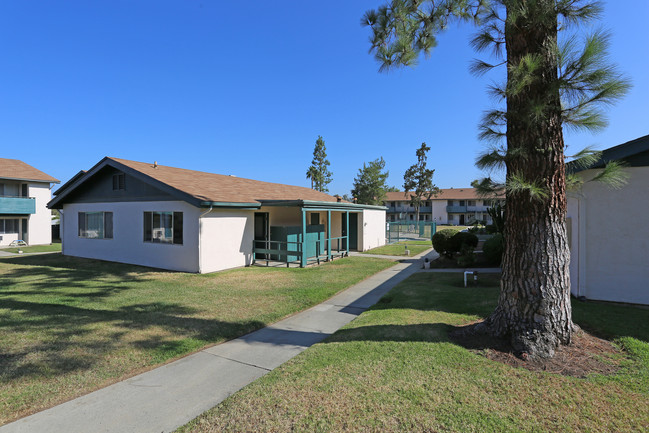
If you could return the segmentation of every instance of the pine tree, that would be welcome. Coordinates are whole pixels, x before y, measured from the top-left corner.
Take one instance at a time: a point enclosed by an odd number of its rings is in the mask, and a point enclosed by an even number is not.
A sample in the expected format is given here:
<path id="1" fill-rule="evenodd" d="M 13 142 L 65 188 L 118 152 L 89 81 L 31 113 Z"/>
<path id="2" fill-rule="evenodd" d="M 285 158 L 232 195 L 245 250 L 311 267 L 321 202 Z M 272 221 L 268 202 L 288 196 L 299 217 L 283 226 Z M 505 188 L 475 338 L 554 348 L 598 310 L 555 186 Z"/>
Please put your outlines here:
<path id="1" fill-rule="evenodd" d="M 332 180 L 333 173 L 328 170 L 330 163 L 327 158 L 325 143 L 322 137 L 318 136 L 314 147 L 312 164 L 308 169 L 306 173 L 306 177 L 311 180 L 311 188 L 321 192 L 328 192 L 327 186 Z"/>
<path id="2" fill-rule="evenodd" d="M 416 221 L 419 221 L 419 212 L 424 200 L 429 200 L 439 193 L 439 188 L 433 184 L 432 180 L 435 169 L 427 169 L 427 152 L 431 149 L 424 142 L 416 152 L 417 159 L 417 163 L 408 168 L 404 175 L 404 190 L 406 195 L 410 195 L 410 204 L 415 208 L 416 214 Z"/>
<path id="3" fill-rule="evenodd" d="M 551 358 L 559 345 L 571 343 L 573 328 L 570 299 L 569 254 L 565 221 L 567 209 L 563 127 L 593 130 L 603 127 L 606 123 L 600 107 L 613 102 L 625 93 L 630 84 L 614 68 L 606 63 L 607 35 L 598 31 L 586 37 L 579 51 L 576 37 L 568 37 L 565 44 L 559 45 L 558 32 L 597 18 L 602 10 L 600 2 L 581 0 L 441 0 L 437 1 L 393 0 L 388 4 L 367 12 L 361 22 L 372 29 L 371 46 L 382 71 L 394 67 L 415 65 L 421 52 L 427 56 L 436 44 L 435 36 L 453 20 L 469 21 L 481 27 L 472 44 L 479 51 L 491 50 L 496 62 L 476 61 L 472 67 L 473 73 L 480 74 L 502 65 L 506 67 L 506 82 L 501 86 L 495 86 L 490 90 L 505 106 L 486 114 L 481 125 L 481 137 L 494 144 L 478 161 L 478 167 L 485 168 L 503 167 L 506 171 L 504 187 L 506 192 L 505 245 L 502 267 L 501 293 L 495 312 L 474 330 L 509 339 L 514 349 L 523 359 Z"/>
<path id="4" fill-rule="evenodd" d="M 381 205 L 385 196 L 387 186 L 386 182 L 389 175 L 388 171 L 383 171 L 385 167 L 385 161 L 381 156 L 380 158 L 370 162 L 368 164 L 364 163 L 357 176 L 354 180 L 353 189 L 351 192 L 352 196 L 356 198 L 358 203 L 373 205 Z"/>

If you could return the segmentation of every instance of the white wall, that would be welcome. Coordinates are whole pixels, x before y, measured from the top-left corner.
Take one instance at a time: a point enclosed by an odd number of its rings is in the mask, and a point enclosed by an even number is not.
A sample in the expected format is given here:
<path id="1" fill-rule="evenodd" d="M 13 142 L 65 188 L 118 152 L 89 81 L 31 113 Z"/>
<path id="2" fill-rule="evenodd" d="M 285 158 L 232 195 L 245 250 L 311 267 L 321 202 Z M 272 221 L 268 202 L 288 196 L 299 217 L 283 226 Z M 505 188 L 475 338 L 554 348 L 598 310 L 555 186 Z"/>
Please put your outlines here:
<path id="1" fill-rule="evenodd" d="M 135 202 L 68 204 L 64 205 L 62 227 L 63 254 L 73 256 L 98 259 L 189 272 L 199 272 L 198 249 L 198 216 L 201 210 L 182 201 L 162 201 L 160 202 Z M 143 220 L 145 211 L 168 211 L 183 212 L 183 245 L 143 242 Z M 113 212 L 113 239 L 86 239 L 78 236 L 78 212 L 91 212 L 94 211 Z"/>
<path id="2" fill-rule="evenodd" d="M 48 183 L 30 183 L 28 195 L 35 198 L 36 213 L 29 216 L 28 225 L 28 244 L 33 245 L 50 244 L 52 241 L 51 232 L 52 234 L 51 221 L 51 210 L 46 207 L 51 198 L 51 191 Z"/>
<path id="3" fill-rule="evenodd" d="M 569 198 L 568 207 L 568 216 L 571 220 L 571 281 L 573 293 L 590 299 L 649 304 L 649 199 L 647 195 L 649 180 L 649 167 L 633 167 L 625 169 L 630 175 L 629 183 L 620 190 L 612 190 L 598 182 L 585 183 L 580 193 Z M 596 174 L 596 170 L 588 170 L 580 175 L 586 179 L 590 179 Z"/>
<path id="4" fill-rule="evenodd" d="M 359 222 L 359 233 L 363 233 L 358 242 L 358 247 L 359 251 L 365 251 L 376 247 L 385 245 L 386 223 L 386 212 L 383 210 L 376 210 L 364 209 L 358 220 Z"/>
<path id="5" fill-rule="evenodd" d="M 447 200 L 432 200 L 432 207 L 433 221 L 435 221 L 439 224 L 448 224 L 448 215 L 446 211 Z"/>
<path id="6" fill-rule="evenodd" d="M 200 272 L 205 273 L 238 267 L 247 266 L 252 263 L 252 250 L 254 235 L 254 211 L 240 210 L 214 210 L 200 218 L 201 243 L 200 248 Z"/>

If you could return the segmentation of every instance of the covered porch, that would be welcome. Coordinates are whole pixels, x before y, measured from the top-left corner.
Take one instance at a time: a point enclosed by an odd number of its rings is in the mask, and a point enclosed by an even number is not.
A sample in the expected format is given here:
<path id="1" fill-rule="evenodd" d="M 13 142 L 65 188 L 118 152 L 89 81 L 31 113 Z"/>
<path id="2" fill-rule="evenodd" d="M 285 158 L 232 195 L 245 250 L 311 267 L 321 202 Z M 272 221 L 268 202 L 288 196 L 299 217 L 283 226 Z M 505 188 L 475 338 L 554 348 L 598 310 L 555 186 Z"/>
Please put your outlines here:
<path id="1" fill-rule="evenodd" d="M 261 208 L 254 213 L 254 238 L 252 248 L 252 265 L 272 266 L 294 266 L 305 267 L 311 264 L 316 264 L 347 256 L 349 252 L 359 248 L 359 222 L 362 218 L 363 207 L 349 203 L 294 201 L 279 201 L 275 202 L 263 202 Z"/>

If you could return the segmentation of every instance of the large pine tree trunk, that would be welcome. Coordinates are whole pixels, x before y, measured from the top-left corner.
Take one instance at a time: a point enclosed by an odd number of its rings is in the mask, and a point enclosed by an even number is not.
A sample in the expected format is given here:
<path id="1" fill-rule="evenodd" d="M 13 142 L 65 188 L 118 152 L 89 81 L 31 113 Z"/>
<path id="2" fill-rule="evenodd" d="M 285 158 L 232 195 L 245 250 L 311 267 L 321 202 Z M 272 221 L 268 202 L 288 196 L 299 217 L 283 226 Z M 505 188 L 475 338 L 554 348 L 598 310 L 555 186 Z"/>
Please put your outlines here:
<path id="1" fill-rule="evenodd" d="M 573 327 L 571 316 L 569 271 L 569 254 L 565 221 L 567 207 L 565 177 L 564 146 L 561 123 L 561 110 L 559 90 L 557 86 L 557 16 L 548 20 L 548 10 L 552 11 L 554 0 L 518 0 L 511 3 L 535 4 L 530 14 L 507 22 L 505 29 L 507 58 L 510 65 L 516 65 L 527 55 L 539 56 L 540 63 L 531 75 L 534 79 L 515 93 L 510 86 L 507 101 L 507 181 L 517 177 L 524 179 L 525 183 L 536 184 L 546 193 L 544 197 L 536 198 L 527 190 L 508 191 L 506 200 L 505 247 L 502 265 L 503 270 L 500 296 L 497 308 L 486 322 L 495 335 L 510 337 L 514 350 L 531 359 L 552 357 L 558 345 L 570 343 Z M 508 74 L 508 86 L 514 85 L 521 80 L 510 67 Z M 513 7 L 510 3 L 507 17 L 512 17 Z"/>

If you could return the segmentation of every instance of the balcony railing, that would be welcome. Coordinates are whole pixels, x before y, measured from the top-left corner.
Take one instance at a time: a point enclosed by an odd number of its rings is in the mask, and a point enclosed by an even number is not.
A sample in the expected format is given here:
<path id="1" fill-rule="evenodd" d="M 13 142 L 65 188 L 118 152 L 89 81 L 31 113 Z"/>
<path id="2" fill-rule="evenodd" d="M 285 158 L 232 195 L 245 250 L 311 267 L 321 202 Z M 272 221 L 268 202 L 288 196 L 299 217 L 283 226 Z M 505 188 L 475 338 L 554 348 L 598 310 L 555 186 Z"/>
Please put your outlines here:
<path id="1" fill-rule="evenodd" d="M 0 214 L 36 214 L 35 203 L 35 199 L 30 197 L 4 197 L 0 196 Z"/>
<path id="2" fill-rule="evenodd" d="M 467 212 L 467 206 L 460 206 L 454 205 L 456 206 L 446 206 L 446 212 L 449 213 L 463 213 Z"/>
<path id="3" fill-rule="evenodd" d="M 407 213 L 413 213 L 416 211 L 414 207 L 410 206 L 398 206 L 394 207 L 388 207 L 387 213 L 398 213 L 402 212 Z M 432 207 L 430 206 L 421 206 L 419 210 L 421 214 L 422 213 L 428 213 L 432 212 Z"/>

